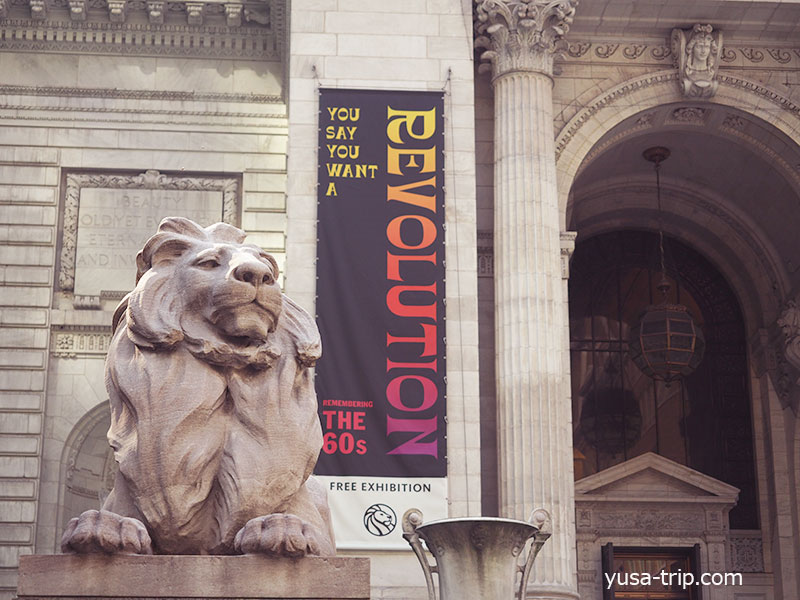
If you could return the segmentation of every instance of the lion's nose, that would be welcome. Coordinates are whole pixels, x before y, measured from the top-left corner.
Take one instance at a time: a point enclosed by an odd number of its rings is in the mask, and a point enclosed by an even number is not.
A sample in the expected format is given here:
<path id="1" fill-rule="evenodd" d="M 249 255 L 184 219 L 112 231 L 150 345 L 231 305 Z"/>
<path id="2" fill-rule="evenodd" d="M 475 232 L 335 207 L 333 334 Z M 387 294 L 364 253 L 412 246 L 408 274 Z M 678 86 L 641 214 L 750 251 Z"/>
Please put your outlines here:
<path id="1" fill-rule="evenodd" d="M 254 261 L 242 264 L 236 267 L 233 271 L 233 275 L 234 279 L 250 284 L 257 287 L 262 284 L 270 285 L 274 281 L 271 270 L 268 266 Z"/>

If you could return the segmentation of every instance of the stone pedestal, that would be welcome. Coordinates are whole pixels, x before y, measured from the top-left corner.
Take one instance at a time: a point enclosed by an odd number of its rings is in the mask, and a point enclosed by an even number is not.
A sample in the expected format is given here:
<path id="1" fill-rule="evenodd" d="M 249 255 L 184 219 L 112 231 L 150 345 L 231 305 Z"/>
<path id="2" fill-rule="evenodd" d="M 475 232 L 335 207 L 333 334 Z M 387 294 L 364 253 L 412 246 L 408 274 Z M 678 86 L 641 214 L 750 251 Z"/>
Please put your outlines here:
<path id="1" fill-rule="evenodd" d="M 327 558 L 311 557 L 301 559 L 271 558 L 256 555 L 234 556 L 46 555 L 21 557 L 19 571 L 18 598 L 22 600 L 74 600 L 88 598 L 93 600 L 146 599 L 170 600 L 190 599 L 226 600 L 230 599 L 295 600 L 351 599 L 368 600 L 370 596 L 370 576 L 369 559 L 334 557 Z"/>

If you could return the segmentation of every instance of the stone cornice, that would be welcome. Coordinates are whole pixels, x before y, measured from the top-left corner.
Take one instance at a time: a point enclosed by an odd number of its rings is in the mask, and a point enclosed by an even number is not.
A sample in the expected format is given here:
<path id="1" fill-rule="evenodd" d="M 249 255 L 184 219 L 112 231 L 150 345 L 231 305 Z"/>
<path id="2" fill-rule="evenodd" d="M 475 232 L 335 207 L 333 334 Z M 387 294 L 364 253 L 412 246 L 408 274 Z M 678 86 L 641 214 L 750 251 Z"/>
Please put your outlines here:
<path id="1" fill-rule="evenodd" d="M 578 0 L 475 0 L 475 47 L 485 49 L 480 58 L 491 65 L 494 77 L 515 71 L 526 71 L 543 73 L 551 76 L 553 71 L 553 58 L 574 17 Z M 488 67 L 485 63 L 481 68 Z"/>
<path id="2" fill-rule="evenodd" d="M 248 57 L 280 60 L 284 51 L 285 29 L 285 0 L 175 0 L 165 1 L 143 0 L 0 0 L 0 50 L 49 52 L 118 53 L 155 56 L 172 55 L 186 55 L 216 57 Z"/>
<path id="3" fill-rule="evenodd" d="M 129 90 L 113 88 L 93 88 L 4 85 L 0 84 L 0 94 L 5 95 L 36 96 L 52 97 L 122 99 L 158 101 L 251 103 L 260 105 L 269 104 L 281 104 L 284 100 L 277 95 L 200 92 L 193 92 L 166 90 Z"/>

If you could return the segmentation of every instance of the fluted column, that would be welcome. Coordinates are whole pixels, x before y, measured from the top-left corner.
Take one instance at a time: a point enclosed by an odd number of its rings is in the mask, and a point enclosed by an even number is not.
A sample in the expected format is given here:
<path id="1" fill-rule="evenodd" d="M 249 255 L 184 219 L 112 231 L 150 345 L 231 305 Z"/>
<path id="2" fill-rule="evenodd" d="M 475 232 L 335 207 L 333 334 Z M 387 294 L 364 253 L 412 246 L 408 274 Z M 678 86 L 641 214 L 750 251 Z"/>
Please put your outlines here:
<path id="1" fill-rule="evenodd" d="M 552 536 L 537 559 L 528 592 L 528 598 L 577 598 L 575 559 L 574 496 L 570 394 L 566 377 L 564 330 L 566 326 L 561 263 L 561 247 L 554 142 L 552 95 L 552 68 L 554 52 L 572 20 L 577 0 L 542 1 L 538 0 L 476 0 L 476 45 L 487 49 L 482 58 L 491 64 L 495 98 L 494 173 L 495 307 L 500 506 L 501 516 L 526 520 L 534 509 L 543 508 L 550 513 Z"/>

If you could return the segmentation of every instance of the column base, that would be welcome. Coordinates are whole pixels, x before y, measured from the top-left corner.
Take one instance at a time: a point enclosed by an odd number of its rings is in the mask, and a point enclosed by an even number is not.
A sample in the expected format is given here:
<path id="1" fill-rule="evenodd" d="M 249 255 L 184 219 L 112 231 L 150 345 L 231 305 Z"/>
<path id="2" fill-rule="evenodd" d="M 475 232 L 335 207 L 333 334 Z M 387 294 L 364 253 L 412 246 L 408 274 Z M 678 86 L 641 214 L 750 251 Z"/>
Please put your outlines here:
<path id="1" fill-rule="evenodd" d="M 241 599 L 278 600 L 370 600 L 370 572 L 369 559 L 340 557 L 272 558 L 256 555 L 235 556 L 119 555 L 95 555 L 52 555 L 24 556 L 20 558 L 18 593 L 19 600 L 164 600 L 191 599 L 226 600 Z"/>
<path id="2" fill-rule="evenodd" d="M 561 586 L 552 586 L 530 585 L 525 595 L 526 600 L 580 600 L 580 595 L 574 590 Z"/>

